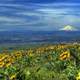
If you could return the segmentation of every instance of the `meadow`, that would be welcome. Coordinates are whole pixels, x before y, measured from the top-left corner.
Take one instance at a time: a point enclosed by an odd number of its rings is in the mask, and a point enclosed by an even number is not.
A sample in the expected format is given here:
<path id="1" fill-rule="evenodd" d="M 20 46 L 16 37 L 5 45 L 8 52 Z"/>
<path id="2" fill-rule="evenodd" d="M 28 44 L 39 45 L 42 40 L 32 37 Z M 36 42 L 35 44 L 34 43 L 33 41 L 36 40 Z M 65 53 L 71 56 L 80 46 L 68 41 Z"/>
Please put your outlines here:
<path id="1" fill-rule="evenodd" d="M 10 46 L 7 48 L 3 48 L 3 50 L 0 50 L 0 80 L 80 80 L 80 44 L 44 44 L 40 45 L 30 45 L 29 48 L 27 44 L 25 47 L 20 47 L 20 46 L 15 48 L 14 46 L 14 48 L 10 48 Z"/>

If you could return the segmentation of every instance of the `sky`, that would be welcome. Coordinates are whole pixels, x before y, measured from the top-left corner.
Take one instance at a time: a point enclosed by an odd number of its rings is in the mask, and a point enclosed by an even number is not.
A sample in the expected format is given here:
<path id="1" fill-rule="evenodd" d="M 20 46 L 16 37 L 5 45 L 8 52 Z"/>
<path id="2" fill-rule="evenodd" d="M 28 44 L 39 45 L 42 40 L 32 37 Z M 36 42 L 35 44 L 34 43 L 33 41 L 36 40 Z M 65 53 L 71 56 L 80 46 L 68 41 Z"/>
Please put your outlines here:
<path id="1" fill-rule="evenodd" d="M 0 31 L 11 30 L 26 30 L 41 31 L 39 30 L 44 31 L 50 31 L 59 30 L 64 27 L 64 26 L 69 25 L 76 28 L 78 30 L 80 30 L 80 0 L 0 0 Z"/>

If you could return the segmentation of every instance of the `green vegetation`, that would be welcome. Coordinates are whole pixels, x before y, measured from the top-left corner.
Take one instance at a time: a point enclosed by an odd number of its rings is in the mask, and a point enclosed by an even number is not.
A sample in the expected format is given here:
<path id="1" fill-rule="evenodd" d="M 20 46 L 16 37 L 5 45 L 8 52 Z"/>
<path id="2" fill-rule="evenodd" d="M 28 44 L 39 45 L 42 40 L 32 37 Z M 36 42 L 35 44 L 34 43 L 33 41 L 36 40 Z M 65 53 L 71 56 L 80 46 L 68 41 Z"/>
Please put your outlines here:
<path id="1" fill-rule="evenodd" d="M 58 45 L 49 45 L 37 46 L 26 48 L 26 46 L 24 50 L 24 48 L 20 48 L 15 50 L 9 51 L 9 49 L 2 51 L 0 55 L 0 80 L 80 80 L 80 45 L 78 44 L 65 44 L 65 45 L 60 44 Z"/>

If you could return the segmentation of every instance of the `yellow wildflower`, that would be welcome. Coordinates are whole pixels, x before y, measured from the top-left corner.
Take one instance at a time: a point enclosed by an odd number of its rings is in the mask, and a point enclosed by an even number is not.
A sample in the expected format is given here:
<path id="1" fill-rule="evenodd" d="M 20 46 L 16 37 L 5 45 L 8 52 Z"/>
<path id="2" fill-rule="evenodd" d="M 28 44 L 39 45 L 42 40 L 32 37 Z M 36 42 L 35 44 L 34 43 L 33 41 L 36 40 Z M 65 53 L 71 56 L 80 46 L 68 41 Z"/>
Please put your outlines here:
<path id="1" fill-rule="evenodd" d="M 11 76 L 10 79 L 11 80 L 16 80 L 16 74 L 15 74 Z"/>
<path id="2" fill-rule="evenodd" d="M 77 78 L 76 76 L 76 80 L 80 80 L 80 73 L 79 71 Z"/>
<path id="3" fill-rule="evenodd" d="M 1 69 L 4 65 L 4 62 L 0 62 L 0 67 Z"/>
<path id="4" fill-rule="evenodd" d="M 1 56 L 0 61 L 2 61 L 9 55 L 5 55 L 3 56 L 2 54 L 2 58 Z"/>
<path id="5" fill-rule="evenodd" d="M 60 60 L 62 60 L 66 59 L 70 57 L 70 52 L 68 51 L 63 52 L 60 56 Z"/>
<path id="6" fill-rule="evenodd" d="M 10 63 L 8 63 L 4 66 L 8 67 L 12 64 Z"/>

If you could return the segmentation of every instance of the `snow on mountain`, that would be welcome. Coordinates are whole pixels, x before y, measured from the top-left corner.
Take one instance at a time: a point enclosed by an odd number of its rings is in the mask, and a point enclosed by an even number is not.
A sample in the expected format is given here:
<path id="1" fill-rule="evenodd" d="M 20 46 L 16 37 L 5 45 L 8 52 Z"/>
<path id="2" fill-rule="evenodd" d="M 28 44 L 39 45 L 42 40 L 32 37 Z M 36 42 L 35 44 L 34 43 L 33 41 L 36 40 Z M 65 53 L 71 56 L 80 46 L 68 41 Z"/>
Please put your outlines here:
<path id="1" fill-rule="evenodd" d="M 68 25 L 66 26 L 65 26 L 59 30 L 68 31 L 76 31 L 77 29 L 73 26 Z"/>

